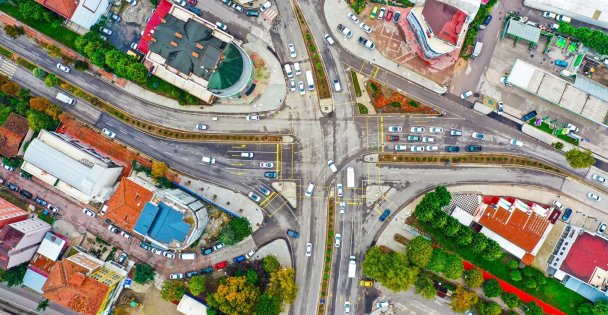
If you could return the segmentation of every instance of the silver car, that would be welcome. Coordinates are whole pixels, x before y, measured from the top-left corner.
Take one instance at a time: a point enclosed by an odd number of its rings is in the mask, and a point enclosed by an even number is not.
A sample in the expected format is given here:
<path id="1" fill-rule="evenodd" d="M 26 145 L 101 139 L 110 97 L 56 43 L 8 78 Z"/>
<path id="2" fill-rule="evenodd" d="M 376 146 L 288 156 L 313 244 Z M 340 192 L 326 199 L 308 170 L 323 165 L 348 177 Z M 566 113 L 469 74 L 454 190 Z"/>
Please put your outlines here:
<path id="1" fill-rule="evenodd" d="M 425 130 L 424 127 L 411 127 L 410 131 L 414 133 L 424 133 Z"/>

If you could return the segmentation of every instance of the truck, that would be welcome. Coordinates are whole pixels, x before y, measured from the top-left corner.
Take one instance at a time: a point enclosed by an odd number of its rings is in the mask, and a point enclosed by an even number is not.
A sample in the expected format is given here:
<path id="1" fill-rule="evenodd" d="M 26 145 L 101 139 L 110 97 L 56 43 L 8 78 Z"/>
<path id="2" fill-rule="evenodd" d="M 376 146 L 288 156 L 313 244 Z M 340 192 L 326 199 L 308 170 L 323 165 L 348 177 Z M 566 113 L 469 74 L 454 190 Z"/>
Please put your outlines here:
<path id="1" fill-rule="evenodd" d="M 347 169 L 347 187 L 350 188 L 354 188 L 355 186 L 355 178 L 354 169 L 352 166 L 348 166 Z"/>
<path id="2" fill-rule="evenodd" d="M 306 72 L 306 79 L 309 91 L 314 91 L 315 89 L 314 81 L 312 73 L 313 72 L 309 70 L 307 71 Z"/>
<path id="3" fill-rule="evenodd" d="M 471 56 L 473 58 L 477 57 L 480 54 L 483 47 L 483 43 L 481 42 L 476 42 L 474 48 L 473 52 Z"/>
<path id="4" fill-rule="evenodd" d="M 55 98 L 67 104 L 73 105 L 75 104 L 75 100 L 64 94 L 60 92 L 59 92 Z"/>
<path id="5" fill-rule="evenodd" d="M 354 278 L 356 274 L 356 257 L 354 256 L 350 256 L 349 261 L 348 277 L 350 278 Z"/>

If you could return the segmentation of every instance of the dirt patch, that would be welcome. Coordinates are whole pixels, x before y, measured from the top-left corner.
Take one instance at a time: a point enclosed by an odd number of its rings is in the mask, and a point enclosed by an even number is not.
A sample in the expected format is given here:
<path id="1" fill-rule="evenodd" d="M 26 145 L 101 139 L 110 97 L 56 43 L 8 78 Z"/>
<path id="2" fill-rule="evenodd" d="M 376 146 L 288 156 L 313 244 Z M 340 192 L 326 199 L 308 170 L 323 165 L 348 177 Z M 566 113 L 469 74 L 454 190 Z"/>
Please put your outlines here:
<path id="1" fill-rule="evenodd" d="M 418 101 L 399 93 L 388 87 L 383 85 L 377 81 L 369 80 L 365 86 L 367 91 L 371 98 L 371 103 L 378 113 L 401 113 L 416 114 L 437 115 L 440 113 L 432 107 L 424 105 Z"/>
<path id="2" fill-rule="evenodd" d="M 114 314 L 119 315 L 183 315 L 176 310 L 176 305 L 161 298 L 159 290 L 153 286 L 150 286 L 149 290 L 142 294 L 129 289 L 124 289 L 117 302 Z M 129 304 L 134 301 L 135 307 Z"/>
<path id="3" fill-rule="evenodd" d="M 197 244 L 191 248 L 196 249 L 197 252 L 199 252 L 201 247 L 205 247 L 218 241 L 218 238 L 224 224 L 230 221 L 231 217 L 226 213 L 216 208 L 211 206 L 208 212 L 209 220 L 205 229 L 205 230 Z"/>

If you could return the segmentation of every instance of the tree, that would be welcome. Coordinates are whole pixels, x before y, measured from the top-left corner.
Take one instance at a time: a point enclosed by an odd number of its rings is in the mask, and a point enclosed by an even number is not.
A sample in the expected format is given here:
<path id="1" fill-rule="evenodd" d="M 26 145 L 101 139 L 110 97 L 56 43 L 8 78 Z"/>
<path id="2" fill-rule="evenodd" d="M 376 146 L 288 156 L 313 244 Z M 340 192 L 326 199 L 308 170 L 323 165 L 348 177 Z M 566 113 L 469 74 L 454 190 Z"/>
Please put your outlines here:
<path id="1" fill-rule="evenodd" d="M 430 204 L 422 202 L 421 202 L 416 206 L 415 211 L 415 215 L 418 220 L 422 222 L 430 222 L 433 218 L 435 214 L 436 209 L 431 206 Z"/>
<path id="2" fill-rule="evenodd" d="M 55 121 L 58 120 L 59 117 L 63 111 L 62 111 L 61 107 L 57 106 L 58 105 L 51 104 L 44 112 L 49 116 Z"/>
<path id="3" fill-rule="evenodd" d="M 252 269 L 248 269 L 246 272 L 245 276 L 247 280 L 247 282 L 253 285 L 257 286 L 258 284 L 259 277 L 257 273 Z"/>
<path id="4" fill-rule="evenodd" d="M 530 289 L 534 289 L 538 287 L 538 284 L 533 280 L 535 279 L 529 278 L 525 278 L 522 282 L 523 286 Z"/>
<path id="5" fill-rule="evenodd" d="M 162 298 L 167 301 L 171 302 L 180 300 L 183 296 L 185 292 L 186 288 L 186 283 L 181 281 L 175 280 L 170 280 L 164 282 L 160 293 Z"/>
<path id="6" fill-rule="evenodd" d="M 105 55 L 104 51 L 93 50 L 89 58 L 92 64 L 98 67 L 103 67 L 105 64 Z"/>
<path id="7" fill-rule="evenodd" d="M 37 78 L 43 80 L 45 79 L 48 74 L 45 70 L 42 69 L 37 67 L 32 70 L 32 74 Z"/>
<path id="8" fill-rule="evenodd" d="M 105 53 L 105 64 L 109 67 L 113 69 L 115 69 L 122 60 L 126 59 L 126 56 L 120 51 L 116 49 L 113 49 Z"/>
<path id="9" fill-rule="evenodd" d="M 443 250 L 439 248 L 435 248 L 437 249 L 433 249 L 431 260 L 427 266 L 426 268 L 434 272 L 441 272 L 444 270 L 446 263 L 447 257 L 447 253 Z"/>
<path id="10" fill-rule="evenodd" d="M 259 296 L 259 289 L 254 286 L 247 283 L 245 277 L 228 277 L 221 281 L 215 293 L 208 295 L 207 301 L 210 306 L 216 308 L 223 313 L 230 315 L 245 314 L 251 314 L 255 306 Z"/>
<path id="11" fill-rule="evenodd" d="M 56 86 L 58 83 L 59 85 L 59 79 L 56 75 L 51 73 L 45 77 L 44 82 L 46 86 L 51 87 Z"/>
<path id="12" fill-rule="evenodd" d="M 154 270 L 150 265 L 146 264 L 135 264 L 135 269 L 133 281 L 140 284 L 144 284 L 149 282 L 153 280 L 155 275 L 155 271 Z"/>
<path id="13" fill-rule="evenodd" d="M 11 287 L 16 286 L 22 284 L 23 280 L 24 277 L 27 270 L 27 263 L 25 263 L 8 269 L 4 275 L 3 279 L 7 284 L 8 287 Z"/>
<path id="14" fill-rule="evenodd" d="M 475 253 L 481 253 L 485 249 L 487 245 L 489 240 L 484 234 L 480 233 L 475 233 L 473 236 L 473 240 L 471 244 L 471 250 Z"/>
<path id="15" fill-rule="evenodd" d="M 386 270 L 386 275 L 385 279 L 380 283 L 393 292 L 404 291 L 409 289 L 411 285 L 415 282 L 416 278 L 419 273 L 419 268 L 414 266 L 407 267 L 407 258 L 403 255 L 399 253 L 392 253 L 391 256 L 395 256 L 392 254 L 398 254 L 398 260 L 394 260 L 395 264 Z"/>
<path id="16" fill-rule="evenodd" d="M 19 84 L 15 82 L 9 81 L 0 86 L 0 90 L 4 93 L 12 96 L 16 96 L 19 92 L 21 88 Z"/>
<path id="17" fill-rule="evenodd" d="M 501 298 L 504 303 L 510 308 L 514 308 L 518 307 L 521 303 L 521 301 L 517 295 L 513 293 L 504 292 L 502 293 L 501 294 Z"/>
<path id="18" fill-rule="evenodd" d="M 443 231 L 445 235 L 452 237 L 456 236 L 461 228 L 467 228 L 462 225 L 457 219 L 451 216 L 448 216 L 447 221 L 447 223 Z"/>
<path id="19" fill-rule="evenodd" d="M 449 215 L 442 211 L 441 211 L 434 213 L 434 217 L 432 221 L 432 225 L 435 229 L 439 230 L 443 229 L 446 225 L 447 224 Z"/>
<path id="20" fill-rule="evenodd" d="M 54 123 L 50 116 L 49 116 L 42 112 L 33 111 L 29 111 L 27 115 L 28 124 L 30 128 L 37 132 L 43 129 L 51 129 L 54 125 Z"/>
<path id="21" fill-rule="evenodd" d="M 49 305 L 50 304 L 48 299 L 44 299 L 40 301 L 36 309 L 37 311 L 44 312 Z"/>
<path id="22" fill-rule="evenodd" d="M 515 259 L 513 258 L 509 260 L 508 264 L 507 264 L 509 269 L 517 269 L 519 266 L 519 262 Z"/>
<path id="23" fill-rule="evenodd" d="M 193 276 L 188 282 L 188 288 L 191 294 L 195 296 L 197 296 L 201 294 L 201 293 L 205 291 L 205 277 L 204 277 L 200 275 L 196 275 L 198 276 Z"/>
<path id="24" fill-rule="evenodd" d="M 267 293 L 265 293 L 260 296 L 259 301 L 256 306 L 256 314 L 279 315 L 282 310 L 281 305 L 282 307 L 282 302 L 276 297 Z"/>
<path id="25" fill-rule="evenodd" d="M 43 15 L 44 11 L 42 7 L 37 3 L 34 1 L 23 1 L 18 4 L 20 14 L 25 17 L 27 17 L 37 21 L 43 19 Z"/>
<path id="26" fill-rule="evenodd" d="M 270 274 L 270 281 L 267 288 L 266 292 L 272 295 L 278 297 L 282 301 L 284 301 L 290 304 L 297 298 L 298 287 L 295 282 L 295 270 L 291 268 L 282 269 L 276 270 Z"/>
<path id="27" fill-rule="evenodd" d="M 49 55 L 50 56 L 55 58 L 59 58 L 63 57 L 63 55 L 60 48 L 54 45 L 47 45 L 45 48 L 45 49 Z"/>
<path id="28" fill-rule="evenodd" d="M 80 60 L 76 60 L 74 63 L 75 70 L 76 69 L 80 71 L 84 71 L 88 70 L 89 66 L 89 64 L 85 61 Z"/>
<path id="29" fill-rule="evenodd" d="M 446 264 L 444 269 L 443 274 L 446 278 L 454 280 L 454 279 L 458 279 L 462 274 L 464 270 L 464 267 L 462 261 L 459 256 L 458 256 L 454 254 L 449 254 L 447 257 Z"/>
<path id="30" fill-rule="evenodd" d="M 408 243 L 407 250 L 407 258 L 411 264 L 419 267 L 424 268 L 428 265 L 431 259 L 433 251 L 432 243 L 425 238 L 421 236 L 417 236 Z"/>
<path id="31" fill-rule="evenodd" d="M 459 285 L 456 289 L 452 297 L 452 301 L 450 305 L 455 312 L 463 313 L 468 310 L 472 307 L 472 305 L 476 304 L 478 300 L 478 297 L 476 293 L 465 289 L 465 288 Z"/>
<path id="32" fill-rule="evenodd" d="M 571 167 L 576 168 L 587 168 L 596 163 L 596 159 L 592 156 L 592 152 L 587 150 L 585 151 L 581 151 L 575 148 L 574 148 L 564 154 L 566 159 L 569 163 Z"/>
<path id="33" fill-rule="evenodd" d="M 598 315 L 608 315 L 608 300 L 602 299 L 598 300 L 597 300 L 593 306 L 592 311 L 593 309 L 593 314 Z"/>
<path id="34" fill-rule="evenodd" d="M 554 148 L 558 150 L 562 150 L 564 148 L 564 144 L 562 142 L 558 141 L 552 144 Z"/>
<path id="35" fill-rule="evenodd" d="M 160 178 L 161 177 L 165 177 L 168 171 L 168 167 L 166 163 L 158 161 L 154 161 L 152 167 L 151 172 L 151 176 L 156 179 Z"/>
<path id="36" fill-rule="evenodd" d="M 471 244 L 473 240 L 474 232 L 469 228 L 465 226 L 461 226 L 457 235 L 457 239 L 456 242 L 460 245 L 467 246 Z"/>
<path id="37" fill-rule="evenodd" d="M 132 63 L 128 66 L 127 73 L 127 78 L 137 83 L 145 83 L 147 80 L 147 76 L 148 70 L 144 65 L 143 63 L 135 62 L 136 63 Z"/>
<path id="38" fill-rule="evenodd" d="M 5 24 L 3 28 L 7 36 L 11 37 L 11 38 L 15 39 L 25 34 L 25 31 L 23 27 L 19 26 L 15 26 L 7 24 Z"/>
<path id="39" fill-rule="evenodd" d="M 34 97 L 29 100 L 30 108 L 33 110 L 43 112 L 47 110 L 51 105 L 51 103 L 47 98 L 41 97 Z"/>
<path id="40" fill-rule="evenodd" d="M 478 304 L 479 308 L 479 315 L 499 315 L 502 313 L 502 309 L 498 303 L 491 301 L 489 302 L 482 302 Z"/>
<path id="41" fill-rule="evenodd" d="M 434 297 L 436 294 L 436 289 L 435 289 L 433 281 L 425 275 L 423 274 L 419 274 L 414 284 L 416 293 L 428 299 Z"/>
<path id="42" fill-rule="evenodd" d="M 444 207 L 450 204 L 451 200 L 451 194 L 447 189 L 445 186 L 439 186 L 435 188 L 435 193 L 438 200 L 438 203 L 440 207 Z"/>
<path id="43" fill-rule="evenodd" d="M 526 304 L 527 308 L 526 310 L 525 308 L 525 314 L 528 315 L 542 315 L 544 314 L 543 310 L 538 304 L 533 301 L 530 302 Z"/>
<path id="44" fill-rule="evenodd" d="M 246 218 L 242 217 L 237 217 L 230 220 L 222 229 L 219 236 L 220 241 L 227 245 L 231 245 L 235 244 L 239 242 L 252 233 L 252 228 L 250 222 Z"/>
<path id="45" fill-rule="evenodd" d="M 476 288 L 480 287 L 483 283 L 483 274 L 478 268 L 474 268 L 463 272 L 463 276 L 464 280 L 466 286 L 470 288 Z"/>
<path id="46" fill-rule="evenodd" d="M 270 255 L 265 257 L 262 260 L 263 265 L 263 269 L 269 274 L 278 269 L 281 267 L 280 264 L 275 256 Z"/>
<path id="47" fill-rule="evenodd" d="M 496 279 L 487 279 L 483 284 L 483 291 L 486 297 L 491 298 L 499 296 L 501 294 L 502 290 L 499 283 Z"/>
<path id="48" fill-rule="evenodd" d="M 489 239 L 488 238 L 486 247 L 483 251 L 482 254 L 482 258 L 489 261 L 493 261 L 497 260 L 501 258 L 503 254 L 503 252 L 500 246 L 496 241 Z"/>
<path id="49" fill-rule="evenodd" d="M 509 273 L 510 279 L 517 282 L 522 280 L 523 279 L 520 270 L 516 269 L 517 270 L 513 270 Z"/>

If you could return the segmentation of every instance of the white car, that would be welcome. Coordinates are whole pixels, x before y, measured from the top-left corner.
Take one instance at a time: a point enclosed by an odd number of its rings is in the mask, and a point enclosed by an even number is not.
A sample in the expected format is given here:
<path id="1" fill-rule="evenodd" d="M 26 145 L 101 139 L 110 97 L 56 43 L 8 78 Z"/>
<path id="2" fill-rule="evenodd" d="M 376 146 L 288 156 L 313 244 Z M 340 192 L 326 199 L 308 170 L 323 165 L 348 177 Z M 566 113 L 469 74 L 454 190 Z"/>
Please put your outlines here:
<path id="1" fill-rule="evenodd" d="M 102 134 L 112 139 L 114 139 L 116 136 L 116 134 L 112 131 L 108 129 L 104 128 L 102 130 Z"/>
<path id="2" fill-rule="evenodd" d="M 306 256 L 309 257 L 312 255 L 312 243 L 308 242 L 306 246 Z"/>
<path id="3" fill-rule="evenodd" d="M 112 232 L 113 233 L 118 234 L 120 231 L 121 230 L 116 227 L 110 224 L 108 227 L 108 230 Z"/>
<path id="4" fill-rule="evenodd" d="M 170 274 L 170 279 L 176 280 L 174 279 L 182 279 L 184 278 L 184 274 L 180 273 L 173 273 L 175 274 Z"/>
<path id="5" fill-rule="evenodd" d="M 289 43 L 291 44 L 288 44 L 289 53 L 291 58 L 296 58 L 297 54 L 296 53 L 295 45 L 293 43 Z"/>
<path id="6" fill-rule="evenodd" d="M 135 6 L 137 4 L 137 0 L 125 0 L 126 2 L 131 4 L 131 6 Z"/>
<path id="7" fill-rule="evenodd" d="M 345 301 L 344 306 L 345 310 L 345 314 L 349 314 L 350 312 L 350 303 L 349 301 Z"/>
<path id="8" fill-rule="evenodd" d="M 430 145 L 426 146 L 426 151 L 438 151 L 438 146 L 434 145 Z"/>
<path id="9" fill-rule="evenodd" d="M 335 92 L 340 92 L 341 90 L 341 86 L 339 81 L 337 80 L 333 80 L 333 84 Z"/>
<path id="10" fill-rule="evenodd" d="M 130 47 L 132 48 L 130 49 L 137 50 L 138 46 L 138 43 L 131 43 Z"/>
<path id="11" fill-rule="evenodd" d="M 241 13 L 245 11 L 244 10 L 242 7 L 243 6 L 241 6 L 236 3 L 235 2 L 232 6 L 232 8 L 236 11 Z"/>
<path id="12" fill-rule="evenodd" d="M 305 95 L 305 88 L 304 83 L 303 81 L 299 81 L 298 85 L 299 91 L 299 92 L 301 95 Z"/>
<path id="13" fill-rule="evenodd" d="M 347 15 L 349 19 L 355 23 L 355 24 L 359 24 L 359 19 L 351 12 L 350 11 Z"/>
<path id="14" fill-rule="evenodd" d="M 342 183 L 338 183 L 336 186 L 337 190 L 337 196 L 339 197 L 343 197 L 343 185 Z"/>
<path id="15" fill-rule="evenodd" d="M 407 150 L 407 146 L 402 144 L 396 144 L 394 147 L 395 151 L 405 151 Z"/>
<path id="16" fill-rule="evenodd" d="M 255 121 L 260 120 L 260 116 L 259 115 L 255 115 L 253 114 L 251 115 L 247 115 L 246 118 L 247 121 Z"/>
<path id="17" fill-rule="evenodd" d="M 109 36 L 111 36 L 113 34 L 112 30 L 102 27 L 100 27 L 99 31 Z"/>
<path id="18" fill-rule="evenodd" d="M 87 208 L 84 208 L 83 211 L 84 214 L 90 217 L 94 217 L 96 216 L 95 212 L 94 212 Z"/>
<path id="19" fill-rule="evenodd" d="M 269 9 L 272 5 L 273 4 L 269 1 L 268 1 L 264 3 L 260 6 L 260 11 L 264 12 L 265 11 Z"/>
<path id="20" fill-rule="evenodd" d="M 336 234 L 335 237 L 335 247 L 338 248 L 341 246 L 341 234 Z"/>
<path id="21" fill-rule="evenodd" d="M 424 152 L 424 146 L 411 146 L 410 149 L 411 152 Z"/>
<path id="22" fill-rule="evenodd" d="M 522 147 L 523 146 L 523 142 L 520 141 L 514 138 L 510 140 L 510 144 L 516 146 Z"/>
<path id="23" fill-rule="evenodd" d="M 62 71 L 66 73 L 69 73 L 70 72 L 70 68 L 60 63 L 57 63 L 56 67 Z"/>
<path id="24" fill-rule="evenodd" d="M 155 254 L 159 255 L 163 255 L 164 251 L 158 248 L 153 247 L 151 251 Z"/>
<path id="25" fill-rule="evenodd" d="M 196 129 L 201 130 L 207 130 L 208 128 L 208 126 L 204 124 L 197 124 L 196 127 Z"/>
<path id="26" fill-rule="evenodd" d="M 339 204 L 339 212 L 340 214 L 344 214 L 345 213 L 346 203 L 343 201 L 342 200 Z"/>
<path id="27" fill-rule="evenodd" d="M 381 7 L 383 8 L 380 8 L 377 18 L 378 20 L 382 20 L 384 17 L 386 11 L 385 7 Z"/>
<path id="28" fill-rule="evenodd" d="M 335 165 L 333 160 L 329 160 L 327 164 L 332 173 L 336 173 L 337 171 L 337 167 Z"/>
<path id="29" fill-rule="evenodd" d="M 425 129 L 424 127 L 411 127 L 410 131 L 414 133 L 424 133 Z"/>
<path id="30" fill-rule="evenodd" d="M 431 127 L 430 129 L 429 127 L 429 132 L 433 134 L 442 134 L 444 131 L 444 129 L 440 127 Z"/>
<path id="31" fill-rule="evenodd" d="M 223 248 L 226 245 L 223 243 L 219 243 L 213 246 L 214 251 L 217 251 Z"/>
<path id="32" fill-rule="evenodd" d="M 372 32 L 372 31 L 371 27 L 366 24 L 362 22 L 360 25 L 360 28 L 364 30 L 368 34 Z"/>
<path id="33" fill-rule="evenodd" d="M 176 3 L 175 4 L 179 5 L 183 7 L 185 7 L 187 4 L 185 0 L 172 0 Z"/>
<path id="34" fill-rule="evenodd" d="M 476 139 L 480 140 L 484 140 L 486 139 L 486 135 L 481 133 L 475 132 L 473 132 L 472 135 L 473 138 Z"/>
<path id="35" fill-rule="evenodd" d="M 245 256 L 248 260 L 249 259 L 256 253 L 256 249 L 254 249 L 250 250 Z"/>
<path id="36" fill-rule="evenodd" d="M 543 13 L 543 17 L 551 19 L 555 19 L 555 18 L 557 15 L 555 13 L 547 11 L 544 11 Z"/>
<path id="37" fill-rule="evenodd" d="M 290 91 L 294 92 L 295 90 L 296 92 L 296 83 L 295 79 L 291 79 L 290 82 Z"/>
<path id="38" fill-rule="evenodd" d="M 461 99 L 466 99 L 471 96 L 472 96 L 473 92 L 471 91 L 467 91 L 463 93 L 460 96 Z"/>
<path id="39" fill-rule="evenodd" d="M 507 77 L 504 76 L 500 78 L 500 83 L 501 83 L 505 86 L 513 86 L 509 81 L 508 83 Z"/>
<path id="40" fill-rule="evenodd" d="M 59 212 L 59 208 L 57 206 L 50 204 L 48 204 L 47 208 L 52 211 L 52 212 L 56 214 L 57 213 Z"/>
<path id="41" fill-rule="evenodd" d="M 435 142 L 435 138 L 431 137 L 422 137 L 422 142 L 429 143 L 433 143 Z"/>
<path id="42" fill-rule="evenodd" d="M 216 27 L 221 30 L 226 31 L 227 31 L 227 26 L 224 24 L 220 22 L 216 22 Z"/>
<path id="43" fill-rule="evenodd" d="M 388 129 L 389 132 L 400 132 L 402 131 L 402 127 L 400 126 L 389 126 Z"/>
<path id="44" fill-rule="evenodd" d="M 132 237 L 131 234 L 125 231 L 121 231 L 121 235 L 127 239 L 130 239 Z"/>
<path id="45" fill-rule="evenodd" d="M 593 200 L 597 201 L 601 201 L 601 197 L 593 193 L 589 192 L 587 195 L 587 197 Z"/>
<path id="46" fill-rule="evenodd" d="M 593 179 L 601 183 L 605 183 L 606 179 L 603 177 L 596 174 L 594 174 L 590 177 Z"/>
<path id="47" fill-rule="evenodd" d="M 174 253 L 168 251 L 164 251 L 163 254 L 163 256 L 168 258 L 171 259 L 175 259 L 175 257 L 176 257 Z"/>
<path id="48" fill-rule="evenodd" d="M 273 168 L 274 164 L 271 162 L 260 162 L 259 164 L 260 168 Z"/>
<path id="49" fill-rule="evenodd" d="M 256 194 L 252 192 L 251 191 L 248 195 L 248 197 L 252 200 L 256 202 L 259 202 L 261 200 L 260 196 L 259 196 Z"/>

